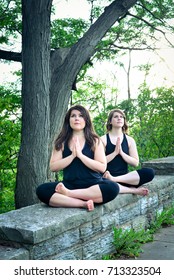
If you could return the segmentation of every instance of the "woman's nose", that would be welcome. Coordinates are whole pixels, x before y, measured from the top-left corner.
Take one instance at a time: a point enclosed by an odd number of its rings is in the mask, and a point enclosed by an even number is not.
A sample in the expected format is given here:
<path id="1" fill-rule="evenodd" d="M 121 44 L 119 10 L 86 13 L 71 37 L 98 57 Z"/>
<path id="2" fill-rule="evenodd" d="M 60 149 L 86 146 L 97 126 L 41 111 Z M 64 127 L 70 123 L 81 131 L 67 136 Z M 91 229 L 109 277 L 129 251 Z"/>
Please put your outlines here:
<path id="1" fill-rule="evenodd" d="M 79 120 L 79 116 L 77 116 L 76 115 L 75 120 Z"/>

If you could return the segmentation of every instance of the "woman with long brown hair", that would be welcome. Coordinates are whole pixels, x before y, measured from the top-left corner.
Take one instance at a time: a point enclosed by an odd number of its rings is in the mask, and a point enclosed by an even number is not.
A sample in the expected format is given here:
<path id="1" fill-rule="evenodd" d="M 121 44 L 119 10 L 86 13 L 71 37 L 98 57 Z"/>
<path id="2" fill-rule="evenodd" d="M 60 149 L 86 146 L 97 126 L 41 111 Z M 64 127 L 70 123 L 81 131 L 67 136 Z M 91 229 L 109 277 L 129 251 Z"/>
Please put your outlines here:
<path id="1" fill-rule="evenodd" d="M 107 170 L 104 174 L 104 178 L 106 178 L 115 182 L 119 183 L 120 193 L 130 193 L 140 195 L 148 195 L 148 188 L 140 187 L 144 184 L 150 182 L 154 177 L 154 170 L 150 168 L 142 168 L 134 171 L 128 172 L 128 165 L 135 167 L 139 166 L 139 158 L 135 140 L 130 136 L 128 134 L 128 126 L 125 115 L 123 111 L 119 109 L 115 109 L 110 112 L 108 116 L 107 125 L 106 123 L 107 133 L 101 137 L 101 139 L 104 145 L 107 161 Z"/>
<path id="2" fill-rule="evenodd" d="M 86 208 L 90 211 L 94 210 L 94 205 L 107 203 L 115 198 L 119 192 L 119 188 L 118 184 L 102 177 L 102 174 L 105 172 L 107 163 L 103 145 L 98 135 L 95 133 L 89 113 L 82 105 L 75 105 L 69 109 L 65 117 L 62 129 L 55 141 L 54 147 L 50 161 L 50 167 L 51 171 L 56 172 L 63 170 L 63 180 L 60 182 L 51 182 L 40 185 L 37 189 L 37 194 L 40 200 L 50 206 L 55 207 L 73 207 Z"/>

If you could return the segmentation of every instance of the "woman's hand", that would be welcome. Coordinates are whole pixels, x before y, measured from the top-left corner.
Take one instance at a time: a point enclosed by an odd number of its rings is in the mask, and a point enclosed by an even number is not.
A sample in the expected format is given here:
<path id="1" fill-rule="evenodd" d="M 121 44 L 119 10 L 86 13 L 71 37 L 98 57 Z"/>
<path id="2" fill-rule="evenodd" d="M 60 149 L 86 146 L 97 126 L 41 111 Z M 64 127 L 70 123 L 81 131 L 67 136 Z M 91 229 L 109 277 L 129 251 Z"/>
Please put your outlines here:
<path id="1" fill-rule="evenodd" d="M 118 156 L 116 155 L 121 154 L 122 150 L 121 144 L 121 140 L 120 137 L 117 137 L 115 149 L 115 156 Z"/>
<path id="2" fill-rule="evenodd" d="M 117 139 L 118 144 L 119 148 L 119 153 L 125 162 L 126 162 L 132 166 L 137 167 L 139 163 L 139 159 L 137 150 L 135 141 L 132 137 L 128 137 L 127 135 L 129 150 L 129 155 L 127 155 L 127 154 L 123 152 L 121 145 L 121 142 L 119 145 L 119 140 Z"/>
<path id="3" fill-rule="evenodd" d="M 72 150 L 72 154 L 74 158 L 77 157 L 76 148 L 75 139 L 73 136 L 71 150 Z"/>
<path id="4" fill-rule="evenodd" d="M 72 152 L 74 156 L 75 157 L 76 157 L 80 158 L 82 154 L 82 148 L 80 144 L 79 139 L 78 137 L 73 137 L 72 141 L 73 139 L 73 145 Z"/>
<path id="5" fill-rule="evenodd" d="M 104 147 L 100 139 L 98 140 L 95 146 L 94 153 L 94 159 L 92 159 L 82 153 L 82 151 L 83 147 L 80 145 L 79 138 L 77 137 L 73 137 L 73 139 L 72 139 L 75 151 L 74 154 L 89 168 L 95 171 L 103 173 L 106 169 L 106 158 L 105 154 Z"/>
<path id="6" fill-rule="evenodd" d="M 58 151 L 54 149 L 53 149 L 50 161 L 50 170 L 53 172 L 58 172 L 56 171 L 62 170 L 68 166 L 73 160 L 75 156 L 76 158 L 75 152 L 74 152 L 70 155 L 65 158 L 63 158 L 63 149 L 62 149 Z"/>

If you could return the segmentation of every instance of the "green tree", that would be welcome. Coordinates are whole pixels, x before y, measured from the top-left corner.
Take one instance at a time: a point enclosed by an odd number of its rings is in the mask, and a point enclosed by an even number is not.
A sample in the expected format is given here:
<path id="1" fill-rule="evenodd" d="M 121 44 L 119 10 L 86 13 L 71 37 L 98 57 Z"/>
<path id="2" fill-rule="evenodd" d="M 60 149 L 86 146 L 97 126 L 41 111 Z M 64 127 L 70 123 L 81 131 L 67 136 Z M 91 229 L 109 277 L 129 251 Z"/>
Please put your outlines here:
<path id="1" fill-rule="evenodd" d="M 173 155 L 174 147 L 174 129 L 173 125 L 174 113 L 174 93 L 173 88 L 158 88 L 151 90 L 144 85 L 142 86 L 141 91 L 138 97 L 136 108 L 137 108 L 134 121 L 134 124 L 131 132 L 134 134 L 137 141 L 138 148 L 141 161 L 144 161 L 149 159 L 156 158 L 171 156 Z"/>
<path id="2" fill-rule="evenodd" d="M 16 172 L 16 168 L 19 148 L 20 144 L 21 116 L 21 98 L 20 93 L 16 90 L 14 86 L 11 89 L 0 86 L 0 136 L 1 134 L 0 141 L 0 191 L 1 195 L 0 198 L 0 213 L 6 211 L 11 210 L 14 206 L 14 191 Z"/>

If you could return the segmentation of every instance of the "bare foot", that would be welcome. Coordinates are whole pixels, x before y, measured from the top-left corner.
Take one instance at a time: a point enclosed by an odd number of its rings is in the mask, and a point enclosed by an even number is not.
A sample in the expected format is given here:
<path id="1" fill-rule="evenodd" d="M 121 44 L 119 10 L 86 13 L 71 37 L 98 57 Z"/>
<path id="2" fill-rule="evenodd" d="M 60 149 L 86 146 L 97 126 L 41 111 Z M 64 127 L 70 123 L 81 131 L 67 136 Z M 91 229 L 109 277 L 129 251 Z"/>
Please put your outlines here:
<path id="1" fill-rule="evenodd" d="M 103 176 L 103 178 L 105 178 L 111 180 L 112 180 L 112 176 L 109 171 L 106 171 Z"/>
<path id="2" fill-rule="evenodd" d="M 56 192 L 60 194 L 64 194 L 62 195 L 68 196 L 68 190 L 64 185 L 64 184 L 60 182 L 60 183 L 57 184 L 55 189 L 55 193 Z"/>
<path id="3" fill-rule="evenodd" d="M 147 196 L 149 194 L 149 190 L 148 189 L 143 187 L 138 187 L 140 188 L 136 188 L 134 194 L 138 195 Z"/>
<path id="4" fill-rule="evenodd" d="M 94 209 L 94 204 L 92 200 L 89 200 L 86 202 L 88 211 L 93 211 Z"/>

